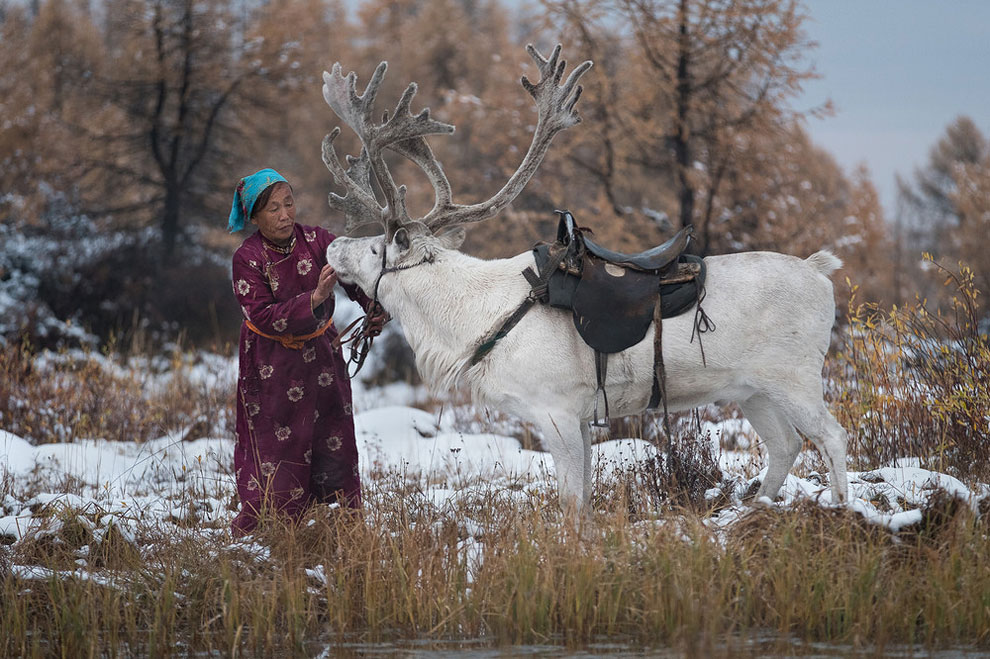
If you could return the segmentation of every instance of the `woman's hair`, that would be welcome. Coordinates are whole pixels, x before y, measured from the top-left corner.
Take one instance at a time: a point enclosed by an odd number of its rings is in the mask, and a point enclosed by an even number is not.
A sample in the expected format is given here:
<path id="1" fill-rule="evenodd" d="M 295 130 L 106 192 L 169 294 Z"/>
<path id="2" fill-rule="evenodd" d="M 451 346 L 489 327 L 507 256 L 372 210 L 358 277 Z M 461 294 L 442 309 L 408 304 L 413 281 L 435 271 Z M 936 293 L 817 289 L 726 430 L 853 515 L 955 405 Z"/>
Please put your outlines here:
<path id="1" fill-rule="evenodd" d="M 279 181 L 265 188 L 257 198 L 251 210 L 250 218 L 254 218 L 257 213 L 267 205 L 276 187 L 277 186 L 282 183 L 288 184 L 283 181 Z"/>

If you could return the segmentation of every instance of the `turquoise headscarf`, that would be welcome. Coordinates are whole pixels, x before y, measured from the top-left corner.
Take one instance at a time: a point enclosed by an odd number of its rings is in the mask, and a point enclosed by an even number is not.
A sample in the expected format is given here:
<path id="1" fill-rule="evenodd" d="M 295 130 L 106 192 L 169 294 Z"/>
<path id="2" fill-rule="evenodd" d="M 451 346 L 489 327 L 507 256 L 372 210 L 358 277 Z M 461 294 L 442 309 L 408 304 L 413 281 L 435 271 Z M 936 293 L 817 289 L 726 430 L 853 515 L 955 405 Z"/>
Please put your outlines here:
<path id="1" fill-rule="evenodd" d="M 260 194 L 271 185 L 280 182 L 288 181 L 273 169 L 263 169 L 240 180 L 235 191 L 228 223 L 229 232 L 236 232 L 242 229 L 249 218 L 255 202 Z"/>

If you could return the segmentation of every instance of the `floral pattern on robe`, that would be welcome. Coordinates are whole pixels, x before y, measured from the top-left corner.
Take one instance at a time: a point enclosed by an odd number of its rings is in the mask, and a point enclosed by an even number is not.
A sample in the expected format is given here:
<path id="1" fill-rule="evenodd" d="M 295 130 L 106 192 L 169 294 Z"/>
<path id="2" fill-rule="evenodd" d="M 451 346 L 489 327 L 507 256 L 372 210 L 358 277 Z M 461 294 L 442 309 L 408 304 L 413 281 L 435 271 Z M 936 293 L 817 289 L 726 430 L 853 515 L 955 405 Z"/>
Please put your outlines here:
<path id="1" fill-rule="evenodd" d="M 360 485 L 349 381 L 343 355 L 330 344 L 337 332 L 333 325 L 322 335 L 306 341 L 301 349 L 290 349 L 249 329 L 244 323 L 240 333 L 236 417 L 235 476 L 242 509 L 231 525 L 235 536 L 251 532 L 266 511 L 275 510 L 296 517 L 311 504 L 338 501 L 353 507 L 360 506 Z M 310 301 L 325 261 L 326 248 L 335 237 L 323 228 L 295 224 L 295 247 L 286 255 L 276 250 L 257 232 L 246 239 L 234 255 L 232 270 L 233 289 L 244 315 L 260 332 L 273 336 L 312 334 L 333 315 L 334 296 L 314 311 Z M 367 309 L 371 302 L 356 286 L 343 286 L 349 297 Z"/>

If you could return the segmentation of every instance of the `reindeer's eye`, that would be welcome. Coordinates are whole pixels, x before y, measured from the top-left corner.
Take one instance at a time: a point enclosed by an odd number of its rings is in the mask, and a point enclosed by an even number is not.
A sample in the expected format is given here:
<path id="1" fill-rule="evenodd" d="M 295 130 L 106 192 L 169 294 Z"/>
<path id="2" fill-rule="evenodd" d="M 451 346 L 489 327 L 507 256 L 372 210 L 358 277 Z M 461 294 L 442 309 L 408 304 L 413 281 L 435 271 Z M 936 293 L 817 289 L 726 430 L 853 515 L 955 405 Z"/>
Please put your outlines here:
<path id="1" fill-rule="evenodd" d="M 372 253 L 377 256 L 378 252 L 376 248 L 373 245 L 371 248 Z"/>

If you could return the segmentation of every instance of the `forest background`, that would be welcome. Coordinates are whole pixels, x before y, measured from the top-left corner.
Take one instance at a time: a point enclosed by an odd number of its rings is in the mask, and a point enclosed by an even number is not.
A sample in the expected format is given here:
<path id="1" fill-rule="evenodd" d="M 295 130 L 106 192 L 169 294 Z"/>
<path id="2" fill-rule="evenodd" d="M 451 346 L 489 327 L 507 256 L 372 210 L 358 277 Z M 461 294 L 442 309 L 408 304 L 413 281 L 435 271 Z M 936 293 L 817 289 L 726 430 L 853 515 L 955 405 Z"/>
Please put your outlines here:
<path id="1" fill-rule="evenodd" d="M 850 295 L 885 306 L 942 296 L 941 277 L 921 256 L 926 252 L 947 266 L 969 265 L 977 289 L 990 291 L 990 142 L 971 118 L 960 116 L 944 129 L 925 164 L 899 183 L 895 210 L 886 215 L 867 169 L 846 172 L 808 136 L 807 122 L 833 113 L 831 105 L 795 110 L 802 85 L 815 77 L 813 44 L 807 38 L 808 7 L 793 0 L 546 0 L 535 6 L 489 0 L 373 0 L 355 5 L 337 0 L 240 1 L 41 0 L 0 3 L 0 340 L 42 346 L 102 342 L 139 331 L 165 341 L 183 335 L 196 345 L 228 350 L 241 319 L 228 283 L 230 255 L 244 236 L 226 233 L 226 218 L 236 180 L 262 167 L 275 167 L 294 183 L 302 221 L 343 232 L 343 220 L 325 206 L 332 179 L 320 160 L 320 140 L 339 122 L 321 98 L 321 72 L 337 61 L 357 72 L 361 88 L 381 59 L 389 62 L 380 109 L 395 101 L 409 80 L 420 84 L 413 111 L 429 106 L 434 117 L 457 126 L 456 134 L 431 141 L 462 204 L 489 197 L 516 168 L 530 139 L 536 112 L 518 80 L 536 72 L 523 47 L 531 42 L 546 53 L 559 41 L 570 64 L 593 59 L 579 107 L 584 123 L 558 136 L 538 174 L 508 212 L 469 231 L 465 251 L 484 257 L 511 256 L 554 234 L 554 208 L 568 208 L 610 248 L 633 251 L 655 245 L 688 222 L 695 226 L 694 252 L 705 255 L 764 248 L 804 256 L 824 247 L 833 250 L 847 264 L 836 278 L 840 317 Z M 432 206 L 432 189 L 415 167 L 397 160 L 391 169 L 408 188 L 412 211 Z M 344 151 L 357 153 L 356 139 L 344 131 Z"/>

